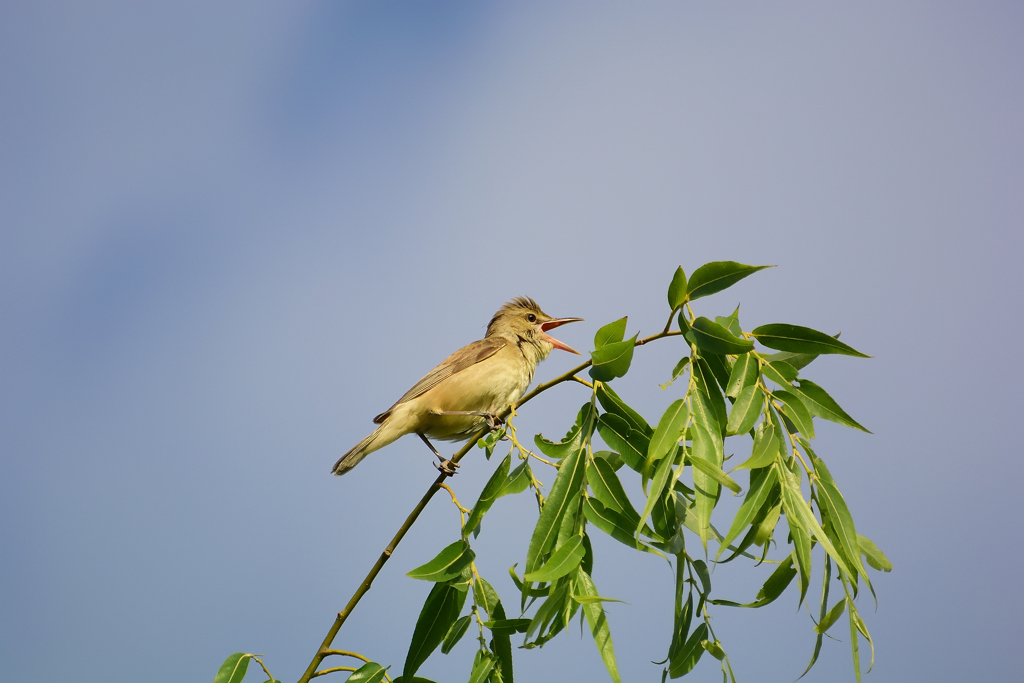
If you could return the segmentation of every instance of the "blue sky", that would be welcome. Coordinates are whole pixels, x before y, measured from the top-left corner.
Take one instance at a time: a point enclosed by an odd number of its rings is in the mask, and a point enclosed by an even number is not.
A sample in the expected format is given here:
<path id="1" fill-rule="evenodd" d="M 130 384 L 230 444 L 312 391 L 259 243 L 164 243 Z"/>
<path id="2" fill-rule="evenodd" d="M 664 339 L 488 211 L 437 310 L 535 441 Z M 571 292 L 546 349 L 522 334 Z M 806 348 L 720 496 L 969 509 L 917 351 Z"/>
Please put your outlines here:
<path id="1" fill-rule="evenodd" d="M 328 473 L 335 459 L 369 431 L 371 419 L 455 348 L 478 338 L 493 311 L 511 296 L 532 295 L 552 315 L 587 318 L 558 336 L 582 350 L 600 325 L 628 314 L 631 333 L 660 330 L 671 272 L 722 259 L 777 265 L 702 303 L 701 313 L 726 314 L 739 302 L 745 327 L 781 320 L 835 332 L 874 359 L 825 358 L 809 371 L 873 436 L 822 424 L 817 440 L 864 533 L 875 540 L 897 567 L 875 581 L 880 607 L 861 604 L 879 652 L 871 681 L 1006 679 L 1019 669 L 1010 643 L 1024 599 L 1019 580 L 1021 366 L 1006 344 L 1024 333 L 1020 310 L 1024 163 L 1024 12 L 1016 3 L 504 3 L 13 4 L 0 7 L 0 660 L 11 680 L 208 680 L 231 651 L 261 652 L 281 680 L 298 678 L 337 612 L 434 475 L 422 444 L 402 439 L 339 481 Z M 336 642 L 400 667 L 427 584 L 403 577 L 459 533 L 453 507 L 435 499 Z M 608 608 L 620 665 L 628 680 L 656 680 L 667 640 L 671 575 L 661 561 L 630 556 L 609 542 L 599 546 L 598 588 L 629 603 Z M 810 622 L 789 597 L 758 613 L 716 611 L 716 625 L 742 680 L 793 681 L 814 646 Z M 506 568 L 523 559 L 534 512 L 525 496 L 492 509 L 478 543 L 484 571 L 501 593 L 513 593 Z M 592 642 L 574 633 L 516 659 L 520 680 L 604 679 Z M 678 396 L 660 389 L 681 351 L 668 345 L 645 347 L 619 389 L 653 417 Z M 585 398 L 578 386 L 538 398 L 519 418 L 522 433 L 561 434 Z M 828 642 L 810 681 L 852 680 L 847 642 Z M 441 681 L 468 677 L 471 642 L 446 657 L 435 655 L 421 673 Z M 477 454 L 454 482 L 463 500 L 474 500 L 492 467 Z M 752 594 L 761 580 L 730 565 L 715 572 L 716 586 Z M 541 380 L 566 370 L 575 360 L 556 353 L 537 372 Z M 718 676 L 706 662 L 694 678 Z"/>

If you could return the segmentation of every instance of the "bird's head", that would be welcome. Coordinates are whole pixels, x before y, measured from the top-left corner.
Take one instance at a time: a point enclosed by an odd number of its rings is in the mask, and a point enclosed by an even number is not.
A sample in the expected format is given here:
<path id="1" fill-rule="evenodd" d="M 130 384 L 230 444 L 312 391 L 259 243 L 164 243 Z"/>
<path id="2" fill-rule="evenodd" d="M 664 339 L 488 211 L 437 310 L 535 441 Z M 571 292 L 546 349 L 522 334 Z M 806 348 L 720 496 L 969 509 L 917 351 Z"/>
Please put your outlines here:
<path id="1" fill-rule="evenodd" d="M 579 355 L 576 350 L 547 334 L 547 331 L 566 323 L 583 320 L 579 318 L 553 318 L 542 311 L 536 302 L 526 297 L 518 297 L 503 305 L 496 313 L 488 325 L 486 334 L 487 338 L 496 335 L 505 337 L 516 343 L 529 343 L 536 348 L 542 360 L 555 348 L 561 349 Z"/>

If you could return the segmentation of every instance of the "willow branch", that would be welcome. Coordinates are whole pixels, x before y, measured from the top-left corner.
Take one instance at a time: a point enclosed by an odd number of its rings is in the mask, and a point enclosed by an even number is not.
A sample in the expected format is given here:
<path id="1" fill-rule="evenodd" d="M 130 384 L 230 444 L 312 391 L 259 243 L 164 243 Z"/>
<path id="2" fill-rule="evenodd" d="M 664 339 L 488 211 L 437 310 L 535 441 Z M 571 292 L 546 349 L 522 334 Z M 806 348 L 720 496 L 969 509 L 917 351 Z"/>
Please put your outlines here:
<path id="1" fill-rule="evenodd" d="M 441 489 L 448 476 L 441 472 L 427 490 L 379 557 L 345 607 L 341 610 L 309 666 L 300 679 L 298 683 L 308 683 L 312 678 L 325 673 L 316 671 L 323 659 L 330 654 L 340 653 L 330 649 L 335 637 L 355 607 L 370 588 L 373 581 L 435 493 Z M 563 382 L 578 380 L 575 376 L 592 365 L 592 361 L 589 360 L 547 382 L 542 383 L 526 394 L 515 404 L 518 408 L 538 395 Z M 486 435 L 489 430 L 484 428 L 470 438 L 462 448 L 452 456 L 451 463 L 457 463 L 470 452 L 478 440 Z M 667 330 L 636 341 L 634 346 L 641 346 L 661 338 L 681 335 L 681 331 L 671 331 Z M 500 418 L 505 419 L 511 412 L 511 407 L 502 412 Z"/>

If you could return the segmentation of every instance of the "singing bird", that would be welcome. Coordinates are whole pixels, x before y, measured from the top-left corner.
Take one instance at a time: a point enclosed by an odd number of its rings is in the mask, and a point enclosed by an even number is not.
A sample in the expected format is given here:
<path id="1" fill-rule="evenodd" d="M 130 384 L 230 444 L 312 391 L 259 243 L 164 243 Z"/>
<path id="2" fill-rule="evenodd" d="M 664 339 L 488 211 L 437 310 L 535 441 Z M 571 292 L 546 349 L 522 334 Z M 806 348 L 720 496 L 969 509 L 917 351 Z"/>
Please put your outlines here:
<path id="1" fill-rule="evenodd" d="M 450 441 L 465 440 L 480 431 L 485 425 L 493 429 L 501 425 L 499 416 L 521 397 L 531 382 L 537 365 L 556 348 L 580 355 L 577 351 L 548 335 L 547 331 L 566 323 L 583 320 L 579 318 L 553 318 L 542 311 L 534 300 L 519 296 L 502 306 L 488 324 L 485 337 L 458 350 L 421 379 L 390 408 L 372 420 L 380 426 L 339 459 L 332 470 L 335 475 L 344 475 L 368 455 L 407 434 L 416 433 L 441 461 L 439 469 L 449 475 L 454 473 L 450 462 L 441 457 L 427 437 Z"/>

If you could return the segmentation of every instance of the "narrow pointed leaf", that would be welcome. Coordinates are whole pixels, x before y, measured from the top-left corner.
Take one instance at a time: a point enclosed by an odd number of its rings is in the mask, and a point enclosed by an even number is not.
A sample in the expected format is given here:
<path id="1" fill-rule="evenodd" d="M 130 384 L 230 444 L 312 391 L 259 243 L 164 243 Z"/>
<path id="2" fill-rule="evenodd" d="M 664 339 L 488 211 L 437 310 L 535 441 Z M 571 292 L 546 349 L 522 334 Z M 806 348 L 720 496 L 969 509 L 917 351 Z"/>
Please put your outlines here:
<path id="1" fill-rule="evenodd" d="M 416 579 L 438 582 L 448 581 L 457 577 L 461 574 L 463 569 L 471 563 L 475 557 L 475 553 L 471 550 L 468 543 L 464 539 L 448 545 L 434 558 L 425 564 L 408 572 L 406 576 Z"/>
<path id="2" fill-rule="evenodd" d="M 782 351 L 811 354 L 841 354 L 868 358 L 871 357 L 858 351 L 834 337 L 810 328 L 786 324 L 767 324 L 754 329 L 750 334 L 766 347 Z"/>
<path id="3" fill-rule="evenodd" d="M 648 438 L 653 434 L 653 430 L 642 416 L 630 407 L 609 385 L 603 384 L 596 387 L 597 398 L 603 408 L 609 413 L 613 413 L 626 421 L 630 428 L 641 433 Z"/>
<path id="4" fill-rule="evenodd" d="M 473 615 L 465 615 L 457 620 L 448 631 L 442 643 L 441 650 L 443 654 L 448 654 L 461 639 L 469 627 Z"/>
<path id="5" fill-rule="evenodd" d="M 643 469 L 649 447 L 649 438 L 642 433 L 631 428 L 624 418 L 612 413 L 606 413 L 601 415 L 597 428 L 602 439 L 606 444 L 620 455 L 623 461 L 632 469 L 639 472 Z"/>
<path id="6" fill-rule="evenodd" d="M 824 634 L 835 623 L 845 610 L 847 603 L 847 599 L 845 598 L 835 604 L 829 611 L 814 630 L 820 634 Z"/>
<path id="7" fill-rule="evenodd" d="M 612 640 L 604 609 L 600 602 L 583 602 L 582 607 L 599 653 L 603 660 L 611 678 L 614 683 L 622 683 L 617 667 Z M 581 596 L 598 597 L 599 593 L 589 575 L 581 570 L 578 573 L 577 587 Z"/>
<path id="8" fill-rule="evenodd" d="M 736 467 L 736 469 L 748 468 L 753 469 L 769 466 L 775 460 L 780 448 L 775 426 L 770 423 L 762 422 L 755 432 L 752 454 L 748 460 Z"/>
<path id="9" fill-rule="evenodd" d="M 827 608 L 831 576 L 831 560 L 826 553 L 825 560 L 825 567 L 823 577 L 823 584 L 819 609 L 818 623 L 821 624 L 826 617 L 828 609 Z M 806 668 L 799 678 L 801 678 L 807 674 L 815 664 L 820 652 L 823 639 L 823 633 L 819 631 L 815 641 L 815 645 L 811 660 Z"/>
<path id="10" fill-rule="evenodd" d="M 742 336 L 742 331 L 738 321 L 739 305 L 736 308 L 730 316 L 726 317 L 718 316 L 714 320 L 738 337 Z"/>
<path id="11" fill-rule="evenodd" d="M 706 640 L 708 629 L 706 623 L 701 623 L 693 632 L 674 658 L 670 661 L 669 676 L 674 679 L 689 673 L 696 665 L 704 652 L 701 642 Z"/>
<path id="12" fill-rule="evenodd" d="M 683 436 L 689 416 L 689 411 L 686 404 L 685 399 L 678 399 L 669 406 L 663 414 L 651 439 L 647 454 L 644 471 L 649 473 L 655 462 L 671 453 L 675 453 L 679 440 Z"/>
<path id="13" fill-rule="evenodd" d="M 731 261 L 709 262 L 693 272 L 689 279 L 687 287 L 689 300 L 693 300 L 713 294 L 725 289 L 742 279 L 760 270 L 772 266 L 750 266 Z"/>
<path id="14" fill-rule="evenodd" d="M 729 544 L 748 526 L 752 524 L 758 513 L 768 500 L 769 494 L 777 484 L 778 476 L 773 468 L 765 476 L 757 477 L 752 477 L 752 482 L 745 498 L 735 516 L 729 531 L 721 543 L 716 559 L 720 556 Z"/>
<path id="15" fill-rule="evenodd" d="M 620 513 L 627 519 L 634 520 L 633 525 L 639 522 L 639 514 L 632 504 L 615 472 L 607 461 L 595 458 L 593 462 L 588 464 L 587 479 L 594 493 L 594 497 L 606 507 Z"/>
<path id="16" fill-rule="evenodd" d="M 467 536 L 475 529 L 491 506 L 501 493 L 503 488 L 508 484 L 508 475 L 511 465 L 511 452 L 501 462 L 486 484 L 468 519 L 464 532 Z"/>
<path id="17" fill-rule="evenodd" d="M 763 395 L 758 386 L 748 386 L 741 391 L 730 411 L 726 431 L 727 435 L 743 434 L 748 432 L 752 429 L 760 414 L 763 406 Z"/>
<path id="18" fill-rule="evenodd" d="M 631 519 L 626 519 L 622 514 L 607 508 L 593 498 L 585 498 L 583 506 L 584 515 L 590 523 L 616 540 L 632 548 L 646 552 L 661 554 L 637 539 L 635 535 L 636 526 Z"/>
<path id="19" fill-rule="evenodd" d="M 491 653 L 478 650 L 474 659 L 474 663 L 468 683 L 483 683 L 491 672 L 495 664 L 495 656 Z"/>
<path id="20" fill-rule="evenodd" d="M 725 401 L 712 372 L 705 359 L 699 357 L 693 367 L 693 377 L 698 391 L 693 396 L 692 406 L 695 420 L 699 421 L 711 432 L 721 435 L 727 423 L 727 412 L 725 406 Z"/>
<path id="21" fill-rule="evenodd" d="M 792 387 L 793 392 L 800 395 L 802 401 L 810 413 L 815 416 L 869 433 L 872 433 L 857 422 L 842 409 L 821 387 L 806 379 L 801 379 L 798 387 Z"/>
<path id="22" fill-rule="evenodd" d="M 721 325 L 705 317 L 698 317 L 691 324 L 691 329 L 686 333 L 685 338 L 693 343 L 703 352 L 713 354 L 743 354 L 755 348 L 753 342 L 735 336 L 727 329 Z"/>
<path id="23" fill-rule="evenodd" d="M 717 466 L 719 462 L 717 440 L 702 424 L 694 424 L 691 430 L 692 447 L 687 459 L 691 463 L 694 483 L 695 497 L 695 511 L 700 536 L 706 548 L 706 541 L 710 537 L 709 528 L 712 511 L 717 501 L 719 490 L 719 484 L 714 477 L 693 464 L 697 459 Z"/>
<path id="24" fill-rule="evenodd" d="M 687 287 L 687 281 L 685 273 L 681 266 L 677 268 L 674 274 L 668 290 L 668 303 L 673 310 L 677 309 L 686 301 Z"/>
<path id="25" fill-rule="evenodd" d="M 709 476 L 721 485 L 738 494 L 742 491 L 740 485 L 727 474 L 717 465 L 703 458 L 695 457 L 688 461 L 695 470 L 699 470 L 703 474 Z"/>
<path id="26" fill-rule="evenodd" d="M 761 371 L 764 376 L 782 387 L 789 388 L 791 382 L 795 380 L 798 375 L 797 370 L 787 363 L 783 361 L 767 362 L 761 366 Z"/>
<path id="27" fill-rule="evenodd" d="M 797 394 L 787 391 L 774 391 L 773 396 L 783 402 L 783 406 L 782 413 L 791 420 L 799 432 L 804 436 L 812 440 L 815 435 L 812 417 L 806 406 Z"/>
<path id="28" fill-rule="evenodd" d="M 664 457 L 659 462 L 656 470 L 652 479 L 648 498 L 636 528 L 633 535 L 639 534 L 642 529 L 644 523 L 650 516 L 659 499 L 672 472 L 673 457 Z"/>
<path id="29" fill-rule="evenodd" d="M 595 350 L 600 349 L 610 343 L 615 343 L 623 341 L 627 323 L 627 317 L 624 317 L 600 328 L 595 335 Z"/>
<path id="30" fill-rule="evenodd" d="M 795 480 L 785 467 L 781 467 L 784 476 L 781 476 L 783 509 L 789 522 L 802 526 L 809 531 L 831 557 L 838 567 L 849 576 L 854 576 L 843 557 L 837 550 L 818 522 L 801 492 L 799 482 Z"/>
<path id="31" fill-rule="evenodd" d="M 579 565 L 583 558 L 585 550 L 582 541 L 582 536 L 573 536 L 573 537 L 563 545 L 555 549 L 548 560 L 543 566 L 532 572 L 527 573 L 524 577 L 524 581 L 531 582 L 551 582 L 574 571 Z"/>
<path id="32" fill-rule="evenodd" d="M 829 471 L 821 459 L 812 456 L 814 469 L 818 479 L 817 498 L 838 538 L 836 540 L 844 552 L 847 559 L 854 565 L 849 568 L 858 572 L 870 587 L 870 583 L 860 559 L 861 554 L 858 542 L 858 537 L 851 514 L 845 501 Z"/>
<path id="33" fill-rule="evenodd" d="M 799 595 L 798 606 L 803 604 L 809 585 L 812 566 L 811 561 L 811 549 L 812 545 L 809 532 L 804 528 L 796 524 L 790 524 L 790 535 L 793 541 L 794 547 L 792 554 L 795 566 L 798 570 L 800 591 Z"/>
<path id="34" fill-rule="evenodd" d="M 758 360 L 751 354 L 743 354 L 738 357 L 733 366 L 726 388 L 726 395 L 735 399 L 744 388 L 755 385 L 758 377 Z"/>
<path id="35" fill-rule="evenodd" d="M 436 583 L 428 595 L 416 624 L 403 670 L 403 676 L 410 679 L 434 650 L 439 646 L 459 615 L 466 597 L 466 593 L 449 584 Z"/>
<path id="36" fill-rule="evenodd" d="M 869 566 L 879 571 L 888 572 L 892 570 L 893 566 L 886 556 L 877 547 L 871 539 L 858 534 L 858 545 Z"/>

